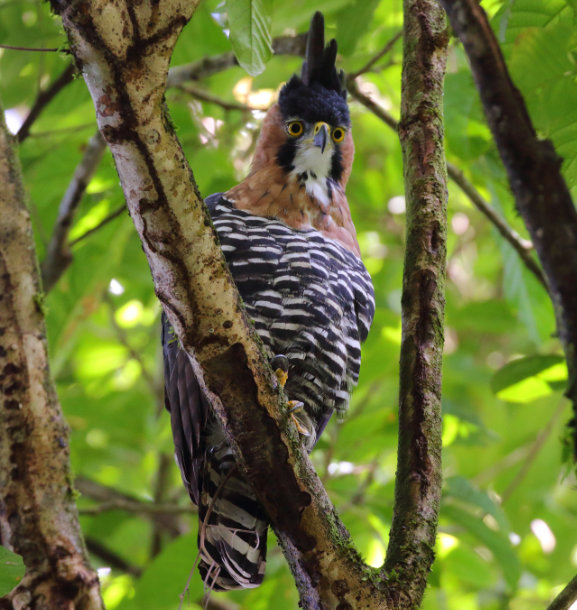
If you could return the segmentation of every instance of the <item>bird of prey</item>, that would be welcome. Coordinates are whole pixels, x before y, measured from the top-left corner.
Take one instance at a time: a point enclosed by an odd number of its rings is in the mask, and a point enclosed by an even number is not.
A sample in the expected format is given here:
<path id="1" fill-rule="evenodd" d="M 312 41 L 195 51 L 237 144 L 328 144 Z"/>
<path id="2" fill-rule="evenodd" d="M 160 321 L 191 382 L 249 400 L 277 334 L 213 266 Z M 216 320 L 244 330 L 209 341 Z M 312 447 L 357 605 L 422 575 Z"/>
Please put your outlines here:
<path id="1" fill-rule="evenodd" d="M 224 254 L 247 311 L 284 385 L 299 430 L 310 450 L 333 413 L 343 416 L 359 374 L 361 342 L 366 338 L 374 313 L 374 294 L 370 276 L 363 265 L 345 191 L 352 165 L 354 150 L 343 72 L 335 68 L 337 45 L 334 39 L 325 47 L 323 14 L 317 12 L 312 18 L 301 76 L 294 75 L 281 89 L 277 103 L 270 108 L 264 120 L 249 174 L 243 181 L 226 192 L 209 196 L 206 201 Z M 199 510 L 199 571 L 209 589 L 224 590 L 257 587 L 263 580 L 266 555 L 267 517 L 239 466 L 206 397 L 202 394 L 187 356 L 180 348 L 167 321 L 163 318 L 163 342 L 166 406 L 170 413 L 177 460 L 185 486 Z"/>

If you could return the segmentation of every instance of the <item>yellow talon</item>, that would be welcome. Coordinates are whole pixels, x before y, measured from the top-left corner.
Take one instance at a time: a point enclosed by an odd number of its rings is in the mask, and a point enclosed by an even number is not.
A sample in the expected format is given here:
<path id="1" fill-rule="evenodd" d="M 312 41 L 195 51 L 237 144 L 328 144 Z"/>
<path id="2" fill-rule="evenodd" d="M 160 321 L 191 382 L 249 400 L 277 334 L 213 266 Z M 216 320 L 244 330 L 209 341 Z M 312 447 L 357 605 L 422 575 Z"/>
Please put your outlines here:
<path id="1" fill-rule="evenodd" d="M 280 368 L 275 369 L 275 374 L 282 388 L 284 388 L 288 378 L 288 372 Z"/>
<path id="2" fill-rule="evenodd" d="M 304 411 L 304 406 L 303 402 L 294 400 L 288 400 L 287 404 L 289 408 L 289 414 L 294 423 L 299 433 L 304 436 L 311 436 L 312 432 L 306 428 L 303 424 L 303 422 L 299 419 L 297 414 Z"/>

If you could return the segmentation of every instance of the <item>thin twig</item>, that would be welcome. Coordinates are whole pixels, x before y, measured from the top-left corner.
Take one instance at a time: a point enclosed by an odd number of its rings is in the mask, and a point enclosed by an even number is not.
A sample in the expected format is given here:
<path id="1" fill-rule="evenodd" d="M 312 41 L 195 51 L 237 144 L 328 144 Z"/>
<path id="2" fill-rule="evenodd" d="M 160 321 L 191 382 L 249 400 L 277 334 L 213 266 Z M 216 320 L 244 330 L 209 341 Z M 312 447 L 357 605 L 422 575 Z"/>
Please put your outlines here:
<path id="1" fill-rule="evenodd" d="M 98 540 L 89 536 L 86 536 L 85 540 L 88 551 L 102 560 L 110 567 L 124 573 L 130 574 L 137 577 L 141 575 L 142 571 L 140 568 L 129 563 L 122 557 Z"/>
<path id="2" fill-rule="evenodd" d="M 186 531 L 185 524 L 175 516 L 181 514 L 173 508 L 169 509 L 166 502 L 162 512 L 147 508 L 153 504 L 139 499 L 114 488 L 104 485 L 85 477 L 77 477 L 74 482 L 75 487 L 81 494 L 98 502 L 102 505 L 135 513 L 159 523 L 170 536 L 178 536 Z M 188 512 L 194 512 L 194 507 L 187 503 Z M 175 506 L 171 502 L 170 506 Z M 183 508 L 182 513 L 186 513 Z"/>
<path id="3" fill-rule="evenodd" d="M 544 273 L 531 254 L 533 247 L 531 242 L 520 237 L 480 194 L 457 166 L 447 161 L 447 172 L 452 181 L 457 184 L 474 205 L 495 227 L 500 234 L 515 250 L 528 269 L 543 286 L 547 291 L 548 285 Z M 356 80 L 348 80 L 348 89 L 352 96 L 372 112 L 393 130 L 398 131 L 398 121 L 372 99 L 361 91 Z"/>
<path id="4" fill-rule="evenodd" d="M 84 193 L 102 158 L 106 145 L 98 130 L 90 139 L 82 159 L 76 168 L 72 179 L 60 204 L 58 214 L 44 260 L 41 266 L 44 291 L 48 293 L 72 261 L 72 256 L 67 241 L 73 218 Z"/>
<path id="5" fill-rule="evenodd" d="M 158 465 L 155 484 L 154 495 L 154 502 L 157 506 L 161 506 L 167 499 L 171 468 L 173 467 L 174 462 L 173 457 L 165 453 L 158 454 Z M 159 523 L 154 521 L 153 528 L 150 555 L 151 558 L 155 557 L 162 550 L 163 533 Z"/>
<path id="6" fill-rule="evenodd" d="M 152 395 L 157 397 L 163 392 L 157 385 L 153 377 L 149 371 L 140 352 L 131 346 L 127 335 L 125 331 L 117 322 L 115 316 L 115 307 L 108 291 L 104 290 L 103 299 L 109 307 L 110 317 L 110 324 L 115 333 L 120 344 L 126 348 L 131 358 L 135 360 L 139 365 L 144 379 L 147 384 Z"/>
<path id="7" fill-rule="evenodd" d="M 39 92 L 35 101 L 28 115 L 22 124 L 17 134 L 17 138 L 19 142 L 24 141 L 30 134 L 30 128 L 42 111 L 59 92 L 66 86 L 73 81 L 74 76 L 76 69 L 73 63 L 70 63 L 57 79 L 47 88 Z"/>
<path id="8" fill-rule="evenodd" d="M 525 478 L 551 433 L 554 425 L 562 415 L 566 408 L 566 399 L 563 398 L 544 428 L 539 432 L 536 438 L 529 448 L 525 459 L 519 471 L 501 495 L 501 504 L 504 505 L 514 492 L 519 486 Z"/>
<path id="9" fill-rule="evenodd" d="M 547 608 L 547 610 L 569 610 L 577 600 L 577 576 L 575 576 L 559 594 L 551 603 Z"/>
<path id="10" fill-rule="evenodd" d="M 471 201 L 486 217 L 495 227 L 499 233 L 515 250 L 526 266 L 534 275 L 544 288 L 548 291 L 548 283 L 543 271 L 531 254 L 534 249 L 531 241 L 523 239 L 518 233 L 508 226 L 506 222 L 480 194 L 457 166 L 447 161 L 447 169 L 449 177 L 458 185 Z"/>
<path id="11" fill-rule="evenodd" d="M 192 505 L 184 506 L 180 506 L 172 504 L 162 504 L 138 502 L 125 500 L 118 498 L 92 506 L 79 508 L 79 514 L 86 515 L 97 515 L 102 513 L 116 510 L 120 510 L 131 513 L 146 515 L 155 515 L 159 514 L 166 515 L 195 514 Z"/>
<path id="12" fill-rule="evenodd" d="M 363 74 L 369 71 L 375 64 L 378 61 L 384 56 L 389 53 L 395 44 L 402 36 L 402 30 L 400 30 L 386 43 L 385 47 L 370 60 L 360 69 L 354 73 L 350 73 L 348 76 L 349 79 L 354 79 Z"/>
<path id="13" fill-rule="evenodd" d="M 115 210 L 106 216 L 102 221 L 73 240 L 68 243 L 69 247 L 73 247 L 91 235 L 99 230 L 107 224 L 122 214 L 127 212 L 126 204 L 123 204 Z"/>
<path id="14" fill-rule="evenodd" d="M 253 107 L 234 101 L 228 101 L 201 90 L 188 85 L 177 85 L 176 88 L 181 91 L 199 100 L 217 105 L 226 110 L 236 110 L 244 112 L 248 112 L 254 110 L 261 110 L 266 108 Z"/>
<path id="15" fill-rule="evenodd" d="M 0 44 L 0 48 L 11 50 L 20 51 L 43 52 L 57 52 L 69 53 L 71 52 L 65 49 L 55 48 L 45 48 L 27 47 L 8 45 L 4 44 Z"/>
<path id="16" fill-rule="evenodd" d="M 238 62 L 234 53 L 228 52 L 216 56 L 203 58 L 202 60 L 181 66 L 177 66 L 170 69 L 167 81 L 167 88 L 179 86 L 187 82 L 201 80 L 232 67 L 238 66 Z M 276 55 L 292 55 L 303 56 L 306 45 L 306 35 L 300 35 L 296 36 L 283 36 L 275 38 L 272 43 L 273 51 Z"/>

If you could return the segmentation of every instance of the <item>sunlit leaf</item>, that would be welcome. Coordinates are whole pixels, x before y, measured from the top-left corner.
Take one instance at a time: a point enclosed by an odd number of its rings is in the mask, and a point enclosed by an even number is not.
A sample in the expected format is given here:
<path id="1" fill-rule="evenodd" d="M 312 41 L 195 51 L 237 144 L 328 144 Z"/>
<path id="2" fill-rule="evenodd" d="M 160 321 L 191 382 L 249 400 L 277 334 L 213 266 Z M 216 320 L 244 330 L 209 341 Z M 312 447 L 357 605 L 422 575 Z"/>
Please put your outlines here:
<path id="1" fill-rule="evenodd" d="M 499 370 L 492 378 L 491 387 L 494 393 L 504 400 L 523 403 L 529 402 L 558 390 L 560 385 L 567 379 L 567 371 L 563 356 L 555 355 L 536 355 L 515 359 Z"/>
<path id="2" fill-rule="evenodd" d="M 266 63 L 272 54 L 271 39 L 272 0 L 227 0 L 226 5 L 228 16 L 228 25 L 230 29 L 230 39 L 232 47 L 241 66 L 250 74 L 254 76 L 263 71 Z"/>

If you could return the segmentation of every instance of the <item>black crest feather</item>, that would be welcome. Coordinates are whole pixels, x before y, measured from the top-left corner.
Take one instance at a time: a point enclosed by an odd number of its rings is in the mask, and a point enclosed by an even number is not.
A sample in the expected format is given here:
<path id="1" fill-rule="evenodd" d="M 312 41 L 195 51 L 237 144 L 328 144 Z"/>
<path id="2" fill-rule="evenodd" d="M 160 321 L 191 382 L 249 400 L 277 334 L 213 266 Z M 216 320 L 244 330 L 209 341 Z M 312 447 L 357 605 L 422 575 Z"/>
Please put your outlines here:
<path id="1" fill-rule="evenodd" d="M 306 57 L 302 67 L 301 79 L 305 85 L 310 86 L 317 83 L 330 90 L 334 90 L 346 98 L 346 90 L 344 86 L 344 71 L 337 72 L 335 64 L 337 52 L 337 41 L 333 38 L 325 48 L 324 39 L 324 18 L 321 12 L 317 11 L 312 18 L 307 40 Z"/>
<path id="2" fill-rule="evenodd" d="M 279 96 L 279 104 L 283 118 L 299 117 L 312 122 L 321 120 L 326 121 L 333 125 L 350 125 L 350 120 L 348 108 L 346 101 L 346 92 L 344 72 L 336 69 L 337 42 L 333 38 L 325 48 L 324 31 L 324 18 L 321 12 L 316 12 L 312 18 L 307 40 L 306 56 L 302 68 L 301 77 L 294 75 L 282 89 Z"/>

